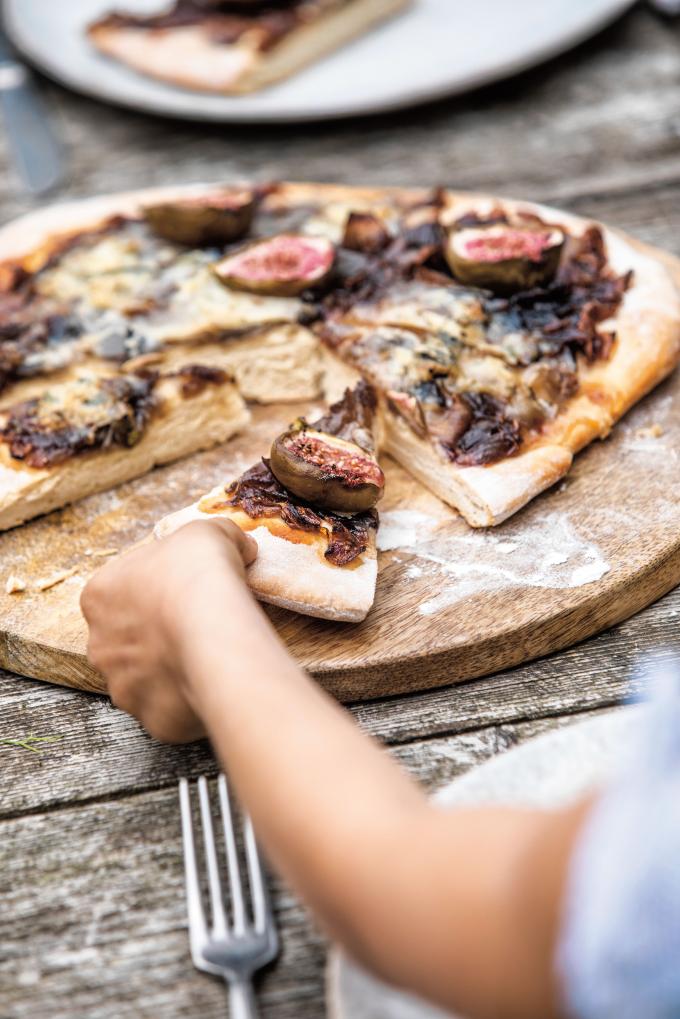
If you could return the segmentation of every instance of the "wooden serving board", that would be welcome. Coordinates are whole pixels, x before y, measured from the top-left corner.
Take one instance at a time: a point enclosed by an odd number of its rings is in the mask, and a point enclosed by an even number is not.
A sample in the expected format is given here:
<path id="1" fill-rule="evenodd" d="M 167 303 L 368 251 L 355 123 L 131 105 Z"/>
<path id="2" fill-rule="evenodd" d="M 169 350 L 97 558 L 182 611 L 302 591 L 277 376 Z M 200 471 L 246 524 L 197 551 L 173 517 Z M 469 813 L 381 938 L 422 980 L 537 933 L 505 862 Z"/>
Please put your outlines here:
<path id="1" fill-rule="evenodd" d="M 316 621 L 270 607 L 266 610 L 295 657 L 341 700 L 357 700 L 430 688 L 486 674 L 575 643 L 637 612 L 680 582 L 680 380 L 676 375 L 628 415 L 606 442 L 597 443 L 580 456 L 568 479 L 502 526 L 489 531 L 474 531 L 391 460 L 386 462 L 387 493 L 381 507 L 381 543 L 390 547 L 381 553 L 376 606 L 365 623 L 357 626 Z M 256 409 L 252 428 L 223 447 L 197 455 L 0 536 L 0 665 L 24 675 L 92 691 L 102 691 L 102 679 L 86 663 L 86 628 L 77 605 L 84 580 L 106 559 L 91 554 L 123 549 L 146 536 L 158 518 L 190 502 L 217 483 L 232 478 L 267 451 L 271 438 L 299 413 L 312 408 L 287 406 Z M 5 580 L 11 572 L 28 582 L 26 593 L 5 594 Z M 74 574 L 50 589 L 39 591 L 37 585 L 74 568 Z"/>

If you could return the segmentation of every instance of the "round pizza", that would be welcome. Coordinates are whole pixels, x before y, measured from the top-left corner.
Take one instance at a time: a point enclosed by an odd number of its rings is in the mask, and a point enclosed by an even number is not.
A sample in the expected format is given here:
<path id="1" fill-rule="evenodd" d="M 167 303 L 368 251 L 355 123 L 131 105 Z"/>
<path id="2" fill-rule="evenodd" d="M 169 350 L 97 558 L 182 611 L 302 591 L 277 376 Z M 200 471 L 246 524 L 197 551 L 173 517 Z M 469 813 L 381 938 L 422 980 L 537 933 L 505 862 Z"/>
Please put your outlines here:
<path id="1" fill-rule="evenodd" d="M 28 216 L 0 230 L 0 528 L 4 529 L 218 442 L 249 426 L 249 404 L 329 399 L 331 411 L 311 423 L 301 418 L 273 440 L 262 461 L 158 526 L 161 534 L 192 517 L 224 514 L 255 535 L 262 551 L 251 571 L 251 585 L 260 598 L 314 615 L 357 621 L 369 612 L 376 580 L 375 535 L 384 480 L 378 459 L 385 452 L 476 528 L 500 523 L 566 474 L 576 453 L 595 438 L 604 438 L 622 415 L 672 370 L 680 358 L 680 267 L 674 259 L 600 224 L 531 203 L 441 190 L 362 189 L 327 185 L 273 184 L 150 190 L 61 206 Z"/>

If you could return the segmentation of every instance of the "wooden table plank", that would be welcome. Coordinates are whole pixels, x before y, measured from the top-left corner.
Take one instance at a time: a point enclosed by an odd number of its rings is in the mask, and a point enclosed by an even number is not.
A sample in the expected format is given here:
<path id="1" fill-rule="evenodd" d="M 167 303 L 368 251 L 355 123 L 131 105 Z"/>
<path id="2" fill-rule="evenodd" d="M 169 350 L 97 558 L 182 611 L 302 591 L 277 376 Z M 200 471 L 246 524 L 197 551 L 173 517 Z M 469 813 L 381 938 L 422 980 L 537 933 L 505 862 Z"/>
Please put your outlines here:
<path id="1" fill-rule="evenodd" d="M 0 672 L 0 738 L 33 734 L 63 737 L 39 754 L 0 745 L 3 780 L 1 818 L 158 788 L 175 782 L 178 776 L 214 771 L 213 755 L 204 743 L 185 748 L 168 747 L 151 740 L 134 721 L 113 708 L 105 698 L 57 688 Z M 494 726 L 574 714 L 610 706 L 640 687 L 634 676 L 636 661 L 642 656 L 663 658 L 680 648 L 677 623 L 680 610 L 680 588 L 649 609 L 616 628 L 570 650 L 488 678 L 428 693 L 362 704 L 351 709 L 364 730 L 389 744 L 409 744 L 427 737 L 452 736 Z"/>
<path id="2" fill-rule="evenodd" d="M 55 88 L 60 130 L 68 144 L 71 174 L 65 194 L 79 195 L 129 187 L 219 177 L 257 176 L 393 184 L 448 184 L 471 188 L 489 188 L 534 197 L 574 195 L 647 185 L 656 180 L 677 180 L 680 170 L 677 106 L 679 24 L 662 20 L 642 7 L 591 42 L 541 68 L 472 95 L 381 118 L 338 123 L 262 128 L 208 126 L 158 120 L 106 107 Z M 6 219 L 29 206 L 29 201 L 13 189 L 4 138 L 0 137 L 0 217 Z"/>
<path id="3" fill-rule="evenodd" d="M 177 793 L 175 785 L 110 800 L 69 806 L 0 822 L 0 946 L 0 1019 L 112 1019 L 147 1017 L 170 1019 L 195 1015 L 210 1019 L 225 1015 L 225 993 L 220 984 L 194 972 L 188 957 Z M 323 1014 L 324 943 L 296 902 L 277 883 L 275 898 L 277 921 L 284 934 L 282 957 L 261 984 L 264 1019 L 316 1019 Z M 410 744 L 395 751 L 398 759 L 430 788 L 437 788 L 468 768 L 539 733 L 575 721 L 579 716 L 492 727 L 479 732 Z"/>

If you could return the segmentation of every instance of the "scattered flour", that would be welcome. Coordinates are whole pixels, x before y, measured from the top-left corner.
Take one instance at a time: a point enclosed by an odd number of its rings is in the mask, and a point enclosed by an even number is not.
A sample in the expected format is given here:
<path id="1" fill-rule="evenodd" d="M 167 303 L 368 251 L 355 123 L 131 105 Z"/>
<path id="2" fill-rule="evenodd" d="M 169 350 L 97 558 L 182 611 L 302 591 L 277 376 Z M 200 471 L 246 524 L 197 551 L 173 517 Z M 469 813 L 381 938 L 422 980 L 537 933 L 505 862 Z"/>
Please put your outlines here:
<path id="1" fill-rule="evenodd" d="M 398 549 L 415 557 L 404 573 L 409 580 L 427 579 L 429 588 L 438 592 L 419 605 L 420 614 L 431 615 L 469 596 L 514 587 L 568 589 L 595 582 L 607 573 L 610 568 L 599 547 L 577 532 L 565 513 L 553 512 L 531 523 L 505 525 L 503 538 L 489 531 L 457 530 L 458 524 L 448 521 L 444 528 L 442 521 L 418 511 L 395 510 L 382 513 L 378 547 L 383 551 Z"/>
<path id="2" fill-rule="evenodd" d="M 379 551 L 388 551 L 401 548 L 411 551 L 411 547 L 431 533 L 438 523 L 436 519 L 418 511 L 412 510 L 393 510 L 381 514 L 377 543 Z"/>

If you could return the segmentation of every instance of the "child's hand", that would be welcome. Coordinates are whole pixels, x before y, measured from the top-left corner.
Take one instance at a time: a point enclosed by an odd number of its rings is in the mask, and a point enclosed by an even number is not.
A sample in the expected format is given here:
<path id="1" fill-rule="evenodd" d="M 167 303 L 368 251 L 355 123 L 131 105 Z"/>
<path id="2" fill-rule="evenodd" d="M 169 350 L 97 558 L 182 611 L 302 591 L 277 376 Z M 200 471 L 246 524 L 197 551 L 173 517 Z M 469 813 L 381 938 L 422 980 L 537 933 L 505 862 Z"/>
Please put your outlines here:
<path id="1" fill-rule="evenodd" d="M 203 640 L 218 608 L 223 617 L 248 596 L 244 581 L 245 569 L 257 555 L 257 543 L 229 521 L 218 520 L 188 524 L 169 538 L 140 547 L 105 565 L 87 584 L 81 596 L 81 607 L 90 629 L 88 657 L 93 666 L 105 676 L 113 703 L 138 718 L 152 735 L 167 742 L 185 742 L 201 737 L 205 729 L 194 708 L 183 662 L 188 642 Z"/>

